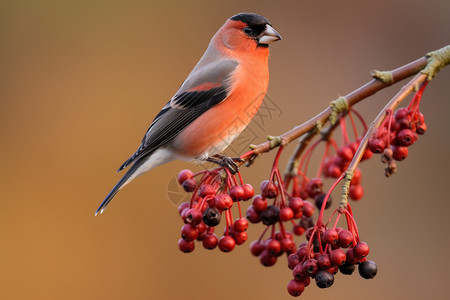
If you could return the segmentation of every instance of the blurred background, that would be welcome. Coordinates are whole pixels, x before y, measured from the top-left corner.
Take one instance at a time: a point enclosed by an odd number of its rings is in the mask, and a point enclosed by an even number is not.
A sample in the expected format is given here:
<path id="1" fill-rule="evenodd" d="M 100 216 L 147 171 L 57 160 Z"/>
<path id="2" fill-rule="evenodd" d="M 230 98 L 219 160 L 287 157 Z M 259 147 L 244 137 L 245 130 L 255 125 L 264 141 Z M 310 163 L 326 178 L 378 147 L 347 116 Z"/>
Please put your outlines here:
<path id="1" fill-rule="evenodd" d="M 285 286 L 292 276 L 283 256 L 273 268 L 265 268 L 249 253 L 248 246 L 262 231 L 262 225 L 250 226 L 248 242 L 228 254 L 203 249 L 199 243 L 192 254 L 182 254 L 177 246 L 181 225 L 176 206 L 182 196 L 173 180 L 178 171 L 191 166 L 184 162 L 174 162 L 149 172 L 122 190 L 103 215 L 94 217 L 94 211 L 121 175 L 115 173 L 120 164 L 134 152 L 152 119 L 174 93 L 206 49 L 210 39 L 227 18 L 239 12 L 255 12 L 268 17 L 284 39 L 271 47 L 269 101 L 277 106 L 276 111 L 261 124 L 252 123 L 243 137 L 257 144 L 268 134 L 277 135 L 312 117 L 340 95 L 344 95 L 370 80 L 369 72 L 374 69 L 393 69 L 449 44 L 450 2 L 436 0 L 418 1 L 213 1 L 25 1 L 0 1 L 0 153 L 2 168 L 0 183 L 0 299 L 290 299 Z M 338 275 L 332 288 L 320 291 L 312 282 L 301 297 L 305 299 L 448 299 L 448 271 L 450 267 L 448 230 L 450 226 L 448 193 L 443 188 L 449 180 L 449 151 L 450 71 L 448 66 L 428 85 L 421 107 L 429 129 L 410 150 L 409 158 L 399 164 L 397 174 L 387 180 L 378 156 L 362 165 L 365 198 L 352 206 L 362 237 L 371 247 L 370 258 L 378 263 L 378 276 L 365 281 L 356 274 L 349 276 Z M 242 170 L 245 181 L 255 186 L 268 177 L 275 152 L 262 156 L 251 168 Z M 358 107 L 369 123 L 402 84 L 384 90 Z M 283 166 L 294 146 L 290 145 L 282 159 Z M 232 149 L 242 149 L 242 141 Z"/>

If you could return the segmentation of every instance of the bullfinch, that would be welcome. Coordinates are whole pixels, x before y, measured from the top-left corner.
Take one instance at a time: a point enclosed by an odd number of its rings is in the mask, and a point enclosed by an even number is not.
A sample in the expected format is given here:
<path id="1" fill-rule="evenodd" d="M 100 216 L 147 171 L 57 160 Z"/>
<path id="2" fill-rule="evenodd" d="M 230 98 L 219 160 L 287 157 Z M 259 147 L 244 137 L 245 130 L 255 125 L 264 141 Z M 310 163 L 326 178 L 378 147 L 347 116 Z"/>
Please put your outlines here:
<path id="1" fill-rule="evenodd" d="M 228 19 L 212 38 L 204 54 L 176 93 L 162 109 L 150 125 L 136 152 L 120 166 L 118 172 L 130 166 L 128 170 L 106 197 L 97 210 L 95 215 L 102 212 L 119 190 L 139 176 L 153 168 L 176 159 L 201 162 L 209 161 L 230 166 L 230 158 L 219 155 L 245 128 L 253 118 L 261 104 L 268 88 L 269 74 L 268 70 L 269 44 L 282 38 L 265 17 L 252 13 L 240 13 Z"/>

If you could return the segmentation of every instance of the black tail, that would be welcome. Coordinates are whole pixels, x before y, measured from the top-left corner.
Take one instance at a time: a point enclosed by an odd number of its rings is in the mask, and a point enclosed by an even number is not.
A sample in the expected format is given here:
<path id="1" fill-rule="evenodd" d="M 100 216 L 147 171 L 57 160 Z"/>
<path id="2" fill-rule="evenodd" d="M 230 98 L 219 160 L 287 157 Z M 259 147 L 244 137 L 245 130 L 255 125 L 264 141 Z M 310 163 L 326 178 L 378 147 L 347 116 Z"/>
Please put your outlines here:
<path id="1" fill-rule="evenodd" d="M 95 213 L 95 215 L 103 213 L 106 207 L 114 197 L 125 184 L 128 180 L 142 164 L 145 160 L 146 159 L 141 159 L 140 161 L 136 161 L 127 172 L 119 181 L 110 192 L 103 201 Z"/>

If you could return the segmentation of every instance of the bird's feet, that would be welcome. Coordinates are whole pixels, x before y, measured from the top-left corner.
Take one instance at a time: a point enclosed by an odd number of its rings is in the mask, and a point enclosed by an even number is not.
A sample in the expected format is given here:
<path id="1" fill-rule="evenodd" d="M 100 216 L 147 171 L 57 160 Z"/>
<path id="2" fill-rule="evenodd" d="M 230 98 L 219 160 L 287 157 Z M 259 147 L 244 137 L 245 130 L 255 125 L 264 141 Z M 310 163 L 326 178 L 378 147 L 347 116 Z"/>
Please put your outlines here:
<path id="1" fill-rule="evenodd" d="M 239 170 L 239 166 L 236 164 L 245 162 L 244 160 L 239 157 L 230 157 L 218 154 L 215 155 L 206 159 L 208 161 L 217 164 L 222 167 L 228 169 L 233 175 L 237 173 Z"/>

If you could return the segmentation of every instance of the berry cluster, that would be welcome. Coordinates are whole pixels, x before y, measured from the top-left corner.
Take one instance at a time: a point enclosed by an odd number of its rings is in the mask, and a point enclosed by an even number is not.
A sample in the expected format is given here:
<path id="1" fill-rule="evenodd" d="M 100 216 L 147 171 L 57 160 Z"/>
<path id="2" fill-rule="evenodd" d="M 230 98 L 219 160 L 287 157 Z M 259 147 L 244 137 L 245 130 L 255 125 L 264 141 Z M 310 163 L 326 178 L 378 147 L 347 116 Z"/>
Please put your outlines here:
<path id="1" fill-rule="evenodd" d="M 307 242 L 300 244 L 296 252 L 288 256 L 288 266 L 291 270 L 294 278 L 288 283 L 287 288 L 289 294 L 296 297 L 301 295 L 304 290 L 310 283 L 311 278 L 315 279 L 316 285 L 320 288 L 327 288 L 333 285 L 334 281 L 334 277 L 339 271 L 343 274 L 350 275 L 355 271 L 357 264 L 360 275 L 364 278 L 371 279 L 376 275 L 377 271 L 376 263 L 365 258 L 369 253 L 369 248 L 366 243 L 360 241 L 357 227 L 350 209 L 335 210 L 338 214 L 334 226 L 328 229 L 319 219 L 315 226 L 308 229 L 306 233 Z M 344 229 L 336 226 L 338 222 L 339 218 L 343 213 L 346 216 L 348 229 Z"/>
<path id="2" fill-rule="evenodd" d="M 397 171 L 396 161 L 403 161 L 408 155 L 408 147 L 417 141 L 418 137 L 426 132 L 427 127 L 425 123 L 423 114 L 419 111 L 419 106 L 422 95 L 427 83 L 426 81 L 415 94 L 408 107 L 400 108 L 395 111 L 395 115 L 391 110 L 386 111 L 387 115 L 382 125 L 368 141 L 368 148 L 374 153 L 382 154 L 381 157 L 383 163 L 387 164 L 385 170 L 385 174 L 388 178 Z"/>
<path id="3" fill-rule="evenodd" d="M 193 251 L 195 247 L 195 240 L 201 241 L 204 248 L 212 250 L 217 247 L 224 252 L 229 252 L 233 250 L 236 244 L 241 246 L 247 239 L 247 233 L 248 223 L 247 219 L 242 217 L 240 201 L 245 201 L 250 199 L 254 196 L 254 191 L 251 185 L 243 183 L 239 173 L 238 174 L 241 184 L 238 184 L 236 176 L 231 174 L 227 169 L 219 168 L 200 172 L 194 175 L 190 170 L 182 170 L 177 177 L 178 181 L 183 187 L 186 192 L 192 192 L 191 201 L 180 203 L 178 210 L 180 215 L 185 224 L 181 227 L 181 238 L 178 242 L 180 250 L 187 253 Z M 219 239 L 214 232 L 217 225 L 219 225 L 223 214 L 225 215 L 226 223 L 223 236 Z M 233 221 L 231 209 L 236 202 L 239 209 L 239 218 Z M 200 179 L 196 180 L 197 175 Z"/>

